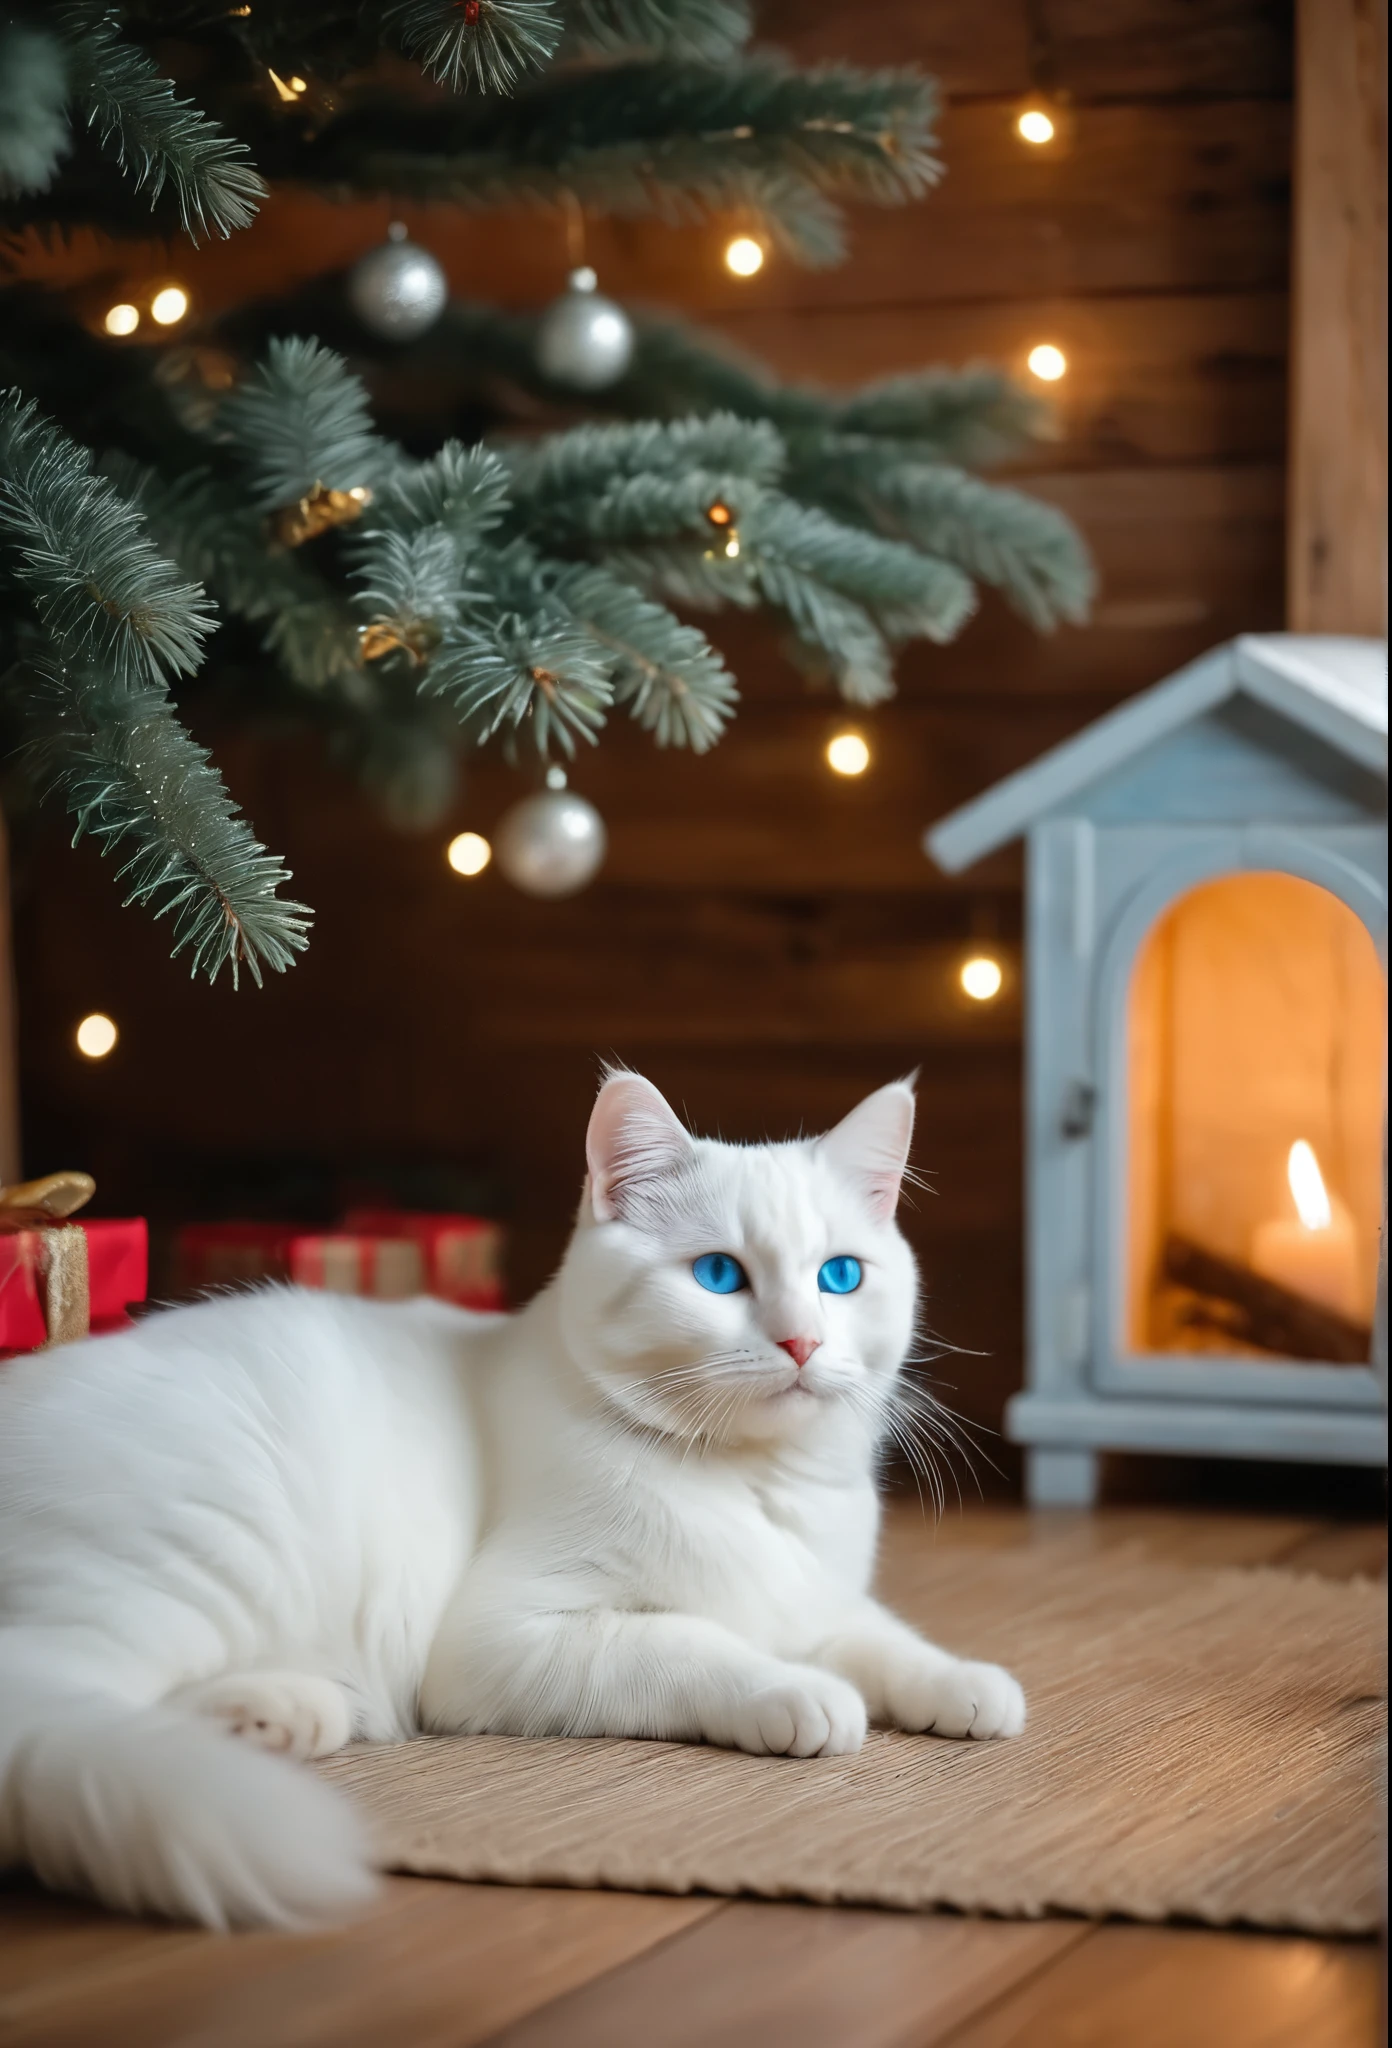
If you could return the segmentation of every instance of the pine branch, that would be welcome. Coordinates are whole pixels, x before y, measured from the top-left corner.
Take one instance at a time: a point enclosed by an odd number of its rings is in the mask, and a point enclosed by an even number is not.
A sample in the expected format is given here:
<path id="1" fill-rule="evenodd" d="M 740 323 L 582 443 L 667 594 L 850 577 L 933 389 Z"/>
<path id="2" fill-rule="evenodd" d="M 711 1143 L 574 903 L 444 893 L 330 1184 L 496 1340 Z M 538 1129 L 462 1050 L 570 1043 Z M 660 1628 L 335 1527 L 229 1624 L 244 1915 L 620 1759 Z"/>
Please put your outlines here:
<path id="1" fill-rule="evenodd" d="M 600 651 L 588 633 L 561 622 L 547 624 L 513 611 L 493 614 L 448 633 L 420 686 L 425 693 L 443 698 L 455 708 L 471 741 L 480 746 L 499 733 L 512 741 L 529 729 L 538 752 L 545 756 L 553 743 L 572 758 L 578 739 L 594 744 L 614 694 Z"/>
<path id="2" fill-rule="evenodd" d="M 69 660 L 99 662 L 121 682 L 156 681 L 195 669 L 216 616 L 199 584 L 184 581 L 152 545 L 141 516 L 105 478 L 93 474 L 90 454 L 58 432 L 18 392 L 0 395 L 0 536 L 14 547 L 16 579 L 32 599 L 45 626 Z"/>
<path id="3" fill-rule="evenodd" d="M 391 469 L 394 452 L 373 432 L 366 391 L 337 354 L 311 339 L 289 338 L 271 341 L 264 359 L 218 413 L 218 429 L 231 441 L 250 474 L 258 502 L 270 510 L 292 504 L 319 486 L 342 491 L 369 488 Z"/>
<path id="4" fill-rule="evenodd" d="M 986 484 L 948 465 L 897 463 L 877 448 L 853 451 L 860 460 L 843 462 L 846 479 L 860 472 L 852 493 L 871 523 L 965 569 L 978 580 L 1000 588 L 1017 610 L 1039 631 L 1050 631 L 1063 619 L 1079 624 L 1086 619 L 1095 587 L 1095 574 L 1088 552 L 1072 524 L 1054 508 L 1013 489 Z"/>
<path id="5" fill-rule="evenodd" d="M 678 745 L 703 753 L 719 739 L 738 699 L 738 689 L 720 657 L 698 630 L 682 622 L 666 609 L 601 569 L 577 566 L 563 571 L 550 586 L 554 595 L 599 644 L 609 658 L 616 702 L 626 705 L 640 725 L 652 732 L 659 746 Z"/>
<path id="6" fill-rule="evenodd" d="M 389 627 L 419 658 L 439 640 L 441 633 L 458 618 L 463 594 L 458 554 L 450 534 L 439 524 L 420 528 L 408 534 L 385 530 L 367 536 L 356 551 L 356 578 L 361 584 L 355 602 L 373 624 Z"/>
<path id="7" fill-rule="evenodd" d="M 408 54 L 417 58 L 432 78 L 456 91 L 472 84 L 482 91 L 509 92 L 527 70 L 538 68 L 552 56 L 560 39 L 561 22 L 550 0 L 479 0 L 476 20 L 469 22 L 464 8 L 449 0 L 399 0 L 385 10 L 384 24 Z"/>
<path id="8" fill-rule="evenodd" d="M 55 37 L 18 23 L 0 23 L 0 199 L 47 190 L 71 144 L 65 109 L 69 90 L 63 47 Z"/>
<path id="9" fill-rule="evenodd" d="M 609 56 L 643 50 L 669 58 L 714 63 L 726 61 L 744 47 L 753 30 L 748 0 L 562 0 L 569 44 Z"/>
<path id="10" fill-rule="evenodd" d="M 305 147 L 291 174 L 317 184 L 395 193 L 402 198 L 449 200 L 472 208 L 524 201 L 553 205 L 567 198 L 606 213 L 681 221 L 735 209 L 756 213 L 771 238 L 806 263 L 833 263 L 842 252 L 841 224 L 831 198 L 843 196 L 892 204 L 920 195 L 939 175 L 930 140 L 936 105 L 928 82 L 913 74 L 831 68 L 801 73 L 762 55 L 709 66 L 658 61 L 554 73 L 515 101 L 490 100 L 436 112 L 415 109 L 408 122 L 383 113 L 335 122 Z"/>
<path id="11" fill-rule="evenodd" d="M 123 41 L 119 34 L 119 15 L 96 0 L 70 0 L 54 10 L 54 18 L 63 35 L 72 93 L 100 140 L 140 190 L 148 188 L 152 206 L 167 183 L 175 191 L 183 228 L 193 239 L 212 231 L 224 237 L 249 223 L 267 189 L 251 164 L 246 145 L 230 137 L 190 102 L 177 99 L 172 85 L 146 55 Z"/>
<path id="12" fill-rule="evenodd" d="M 215 979 L 225 963 L 236 987 L 243 965 L 259 987 L 265 970 L 283 971 L 307 942 L 308 909 L 274 894 L 289 872 L 256 841 L 202 750 L 179 725 L 164 690 L 143 682 L 124 682 L 93 667 L 54 656 L 31 659 L 24 675 L 24 717 L 32 736 L 30 752 L 42 789 L 61 796 L 76 821 L 75 840 L 86 833 L 97 839 L 105 853 L 124 851 L 117 878 L 126 884 L 125 904 L 141 904 L 173 922 L 173 953 L 189 952 L 191 971 Z"/>
<path id="13" fill-rule="evenodd" d="M 941 643 L 953 638 L 973 612 L 975 600 L 969 579 L 955 566 L 902 543 L 866 533 L 779 494 L 769 493 L 762 499 L 741 531 L 742 550 L 770 601 L 781 604 L 785 577 L 790 574 L 810 579 L 863 607 L 890 639 L 922 636 Z"/>
<path id="14" fill-rule="evenodd" d="M 467 546 L 495 528 L 503 516 L 508 500 L 508 472 L 500 455 L 480 447 L 470 448 L 450 439 L 429 459 L 409 468 L 401 467 L 387 481 L 373 507 L 371 526 L 392 525 L 401 531 L 432 524 L 442 525 L 460 546 Z"/>
<path id="15" fill-rule="evenodd" d="M 187 575 L 208 586 L 225 612 L 266 626 L 262 647 L 278 659 L 291 683 L 319 697 L 329 691 L 340 701 L 363 703 L 373 696 L 363 677 L 357 631 L 341 595 L 305 564 L 303 557 L 270 540 L 263 520 L 228 484 L 201 469 L 168 479 L 123 453 L 109 453 L 102 458 L 101 469 L 144 516 L 156 541 Z"/>

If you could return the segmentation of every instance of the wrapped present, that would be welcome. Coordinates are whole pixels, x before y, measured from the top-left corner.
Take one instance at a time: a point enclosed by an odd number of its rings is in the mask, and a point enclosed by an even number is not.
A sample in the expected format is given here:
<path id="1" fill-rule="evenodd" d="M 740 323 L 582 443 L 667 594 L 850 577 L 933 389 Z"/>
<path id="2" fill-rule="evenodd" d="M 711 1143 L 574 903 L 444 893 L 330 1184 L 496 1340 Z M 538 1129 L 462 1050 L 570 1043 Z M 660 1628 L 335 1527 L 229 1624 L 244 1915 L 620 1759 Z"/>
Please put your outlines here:
<path id="1" fill-rule="evenodd" d="M 87 1174 L 66 1173 L 0 1190 L 0 1353 L 24 1352 L 121 1327 L 130 1321 L 129 1307 L 146 1298 L 149 1237 L 144 1219 L 71 1220 L 73 1212 L 90 1198 L 95 1186 Z"/>
<path id="2" fill-rule="evenodd" d="M 424 1261 L 419 1247 L 412 1239 L 339 1231 L 295 1236 L 289 1246 L 290 1278 L 299 1285 L 334 1292 L 398 1300 L 426 1293 Z"/>
<path id="3" fill-rule="evenodd" d="M 494 1311 L 505 1305 L 500 1277 L 502 1233 L 497 1225 L 473 1216 L 362 1208 L 350 1211 L 340 1226 L 321 1232 L 290 1224 L 236 1222 L 184 1226 L 177 1236 L 178 1291 L 194 1292 L 221 1285 L 278 1279 L 313 1288 L 393 1300 L 426 1293 L 475 1310 Z"/>
<path id="4" fill-rule="evenodd" d="M 177 1234 L 175 1251 L 176 1289 L 181 1295 L 241 1283 L 290 1278 L 290 1246 L 303 1226 L 280 1223 L 252 1222 L 220 1222 L 182 1226 Z"/>
<path id="5" fill-rule="evenodd" d="M 496 1223 L 475 1216 L 362 1208 L 349 1211 L 344 1224 L 348 1230 L 384 1238 L 409 1238 L 419 1247 L 424 1267 L 424 1289 L 430 1294 L 477 1311 L 500 1311 L 505 1305 L 501 1271 L 502 1231 Z"/>

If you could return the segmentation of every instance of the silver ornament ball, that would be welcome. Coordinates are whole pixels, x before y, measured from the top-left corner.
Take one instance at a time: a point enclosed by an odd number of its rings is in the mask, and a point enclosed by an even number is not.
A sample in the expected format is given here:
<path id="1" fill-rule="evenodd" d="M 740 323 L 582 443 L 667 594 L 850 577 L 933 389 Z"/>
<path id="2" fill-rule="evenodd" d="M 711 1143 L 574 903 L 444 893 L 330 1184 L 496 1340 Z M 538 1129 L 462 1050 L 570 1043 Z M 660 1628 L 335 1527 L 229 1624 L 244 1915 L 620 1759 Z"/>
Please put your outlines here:
<path id="1" fill-rule="evenodd" d="M 405 239 L 405 230 L 394 226 L 388 242 L 362 256 L 349 273 L 347 294 L 358 318 L 375 335 L 392 341 L 409 341 L 424 333 L 440 317 L 449 293 L 443 269 L 431 253 Z"/>
<path id="2" fill-rule="evenodd" d="M 607 847 L 607 833 L 599 812 L 585 799 L 562 787 L 550 789 L 513 805 L 500 822 L 494 837 L 494 854 L 500 871 L 520 890 L 532 896 L 554 898 L 572 894 L 585 887 L 601 867 Z"/>
<path id="3" fill-rule="evenodd" d="M 537 362 L 544 374 L 558 382 L 579 389 L 595 391 L 621 378 L 632 358 L 634 342 L 632 325 L 622 307 L 597 292 L 597 277 L 592 268 L 584 267 L 571 272 L 567 291 L 546 309 L 538 328 L 536 348 Z"/>

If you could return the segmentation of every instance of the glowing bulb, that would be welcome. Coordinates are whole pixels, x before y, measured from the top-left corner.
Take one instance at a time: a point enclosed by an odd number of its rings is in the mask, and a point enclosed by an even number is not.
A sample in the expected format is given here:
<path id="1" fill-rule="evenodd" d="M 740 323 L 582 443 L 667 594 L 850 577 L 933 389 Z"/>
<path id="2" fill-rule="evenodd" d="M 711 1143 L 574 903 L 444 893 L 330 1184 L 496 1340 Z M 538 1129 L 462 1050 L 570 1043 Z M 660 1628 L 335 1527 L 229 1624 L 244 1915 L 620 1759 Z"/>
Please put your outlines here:
<path id="1" fill-rule="evenodd" d="M 864 738 L 858 732 L 846 732 L 837 735 L 830 740 L 825 750 L 827 762 L 834 772 L 847 777 L 857 776 L 864 772 L 870 763 L 870 750 Z"/>
<path id="2" fill-rule="evenodd" d="M 298 96 L 292 84 L 288 84 L 272 69 L 268 69 L 268 74 L 276 91 L 278 96 L 282 102 L 292 102 Z"/>
<path id="3" fill-rule="evenodd" d="M 765 260 L 765 253 L 761 244 L 751 236 L 743 235 L 734 238 L 727 244 L 724 254 L 725 264 L 732 274 L 741 277 L 753 276 L 762 268 Z"/>
<path id="4" fill-rule="evenodd" d="M 475 832 L 467 831 L 452 839 L 447 849 L 447 859 L 451 868 L 461 876 L 471 877 L 482 873 L 492 859 L 492 848 L 487 839 Z"/>
<path id="5" fill-rule="evenodd" d="M 741 550 L 741 546 L 738 536 L 732 534 L 725 543 L 724 552 L 727 558 L 733 559 L 739 557 Z"/>
<path id="6" fill-rule="evenodd" d="M 106 313 L 103 324 L 106 332 L 113 336 L 126 336 L 135 331 L 139 324 L 140 316 L 138 308 L 131 303 L 119 303 L 111 307 Z"/>
<path id="7" fill-rule="evenodd" d="M 98 1060 L 107 1056 L 116 1045 L 119 1036 L 117 1027 L 111 1018 L 102 1013 L 91 1013 L 82 1019 L 76 1028 L 75 1039 L 79 1052 L 88 1059 Z"/>
<path id="8" fill-rule="evenodd" d="M 983 1002 L 990 1001 L 999 993 L 1003 983 L 1002 969 L 996 960 L 985 954 L 970 958 L 962 965 L 959 978 L 962 989 L 972 1000 Z"/>
<path id="9" fill-rule="evenodd" d="M 1016 122 L 1017 131 L 1021 138 L 1032 145 L 1042 145 L 1052 140 L 1056 133 L 1054 121 L 1041 109 L 1034 108 L 1022 112 Z"/>
<path id="10" fill-rule="evenodd" d="M 1067 358 L 1056 345 L 1044 343 L 1032 348 L 1027 358 L 1028 366 L 1034 376 L 1044 381 L 1056 381 L 1064 376 L 1067 368 Z"/>
<path id="11" fill-rule="evenodd" d="M 1288 1158 L 1288 1183 L 1301 1223 L 1307 1231 L 1328 1230 L 1332 1224 L 1332 1207 L 1314 1151 L 1307 1141 L 1301 1139 L 1292 1144 Z"/>
<path id="12" fill-rule="evenodd" d="M 307 81 L 298 76 L 294 76 L 289 79 L 288 83 L 292 92 L 298 95 L 304 93 L 307 89 Z"/>
<path id="13" fill-rule="evenodd" d="M 169 286 L 158 292 L 152 301 L 150 309 L 152 317 L 159 325 L 172 325 L 182 319 L 188 311 L 189 301 L 187 293 L 177 286 Z"/>

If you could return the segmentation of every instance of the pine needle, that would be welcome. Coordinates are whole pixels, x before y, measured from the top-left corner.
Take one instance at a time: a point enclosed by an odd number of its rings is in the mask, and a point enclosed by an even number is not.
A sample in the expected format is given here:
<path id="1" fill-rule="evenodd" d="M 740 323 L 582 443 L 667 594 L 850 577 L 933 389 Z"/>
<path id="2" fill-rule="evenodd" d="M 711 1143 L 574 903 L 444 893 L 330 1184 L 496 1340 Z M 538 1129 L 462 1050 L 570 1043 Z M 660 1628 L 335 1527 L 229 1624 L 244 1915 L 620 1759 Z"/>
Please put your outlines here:
<path id="1" fill-rule="evenodd" d="M 152 206 L 167 185 L 174 189 L 183 228 L 194 239 L 212 232 L 224 237 L 250 223 L 267 188 L 251 164 L 247 146 L 228 135 L 190 102 L 177 99 L 173 86 L 149 57 L 120 38 L 120 13 L 93 0 L 73 0 L 54 9 L 54 21 L 63 34 L 73 95 L 86 114 L 88 123 L 139 190 L 148 189 Z"/>
<path id="2" fill-rule="evenodd" d="M 304 905 L 275 897 L 289 872 L 256 841 L 202 750 L 179 725 L 167 696 L 156 686 L 119 680 L 92 667 L 40 655 L 25 664 L 25 711 L 30 734 L 29 754 L 42 789 L 60 795 L 77 822 L 73 840 L 90 833 L 106 852 L 125 851 L 117 876 L 126 885 L 124 904 L 140 904 L 173 921 L 173 955 L 189 952 L 191 972 L 214 980 L 227 964 L 235 987 L 244 966 L 259 987 L 265 970 L 283 971 L 305 945 L 310 914 Z"/>

